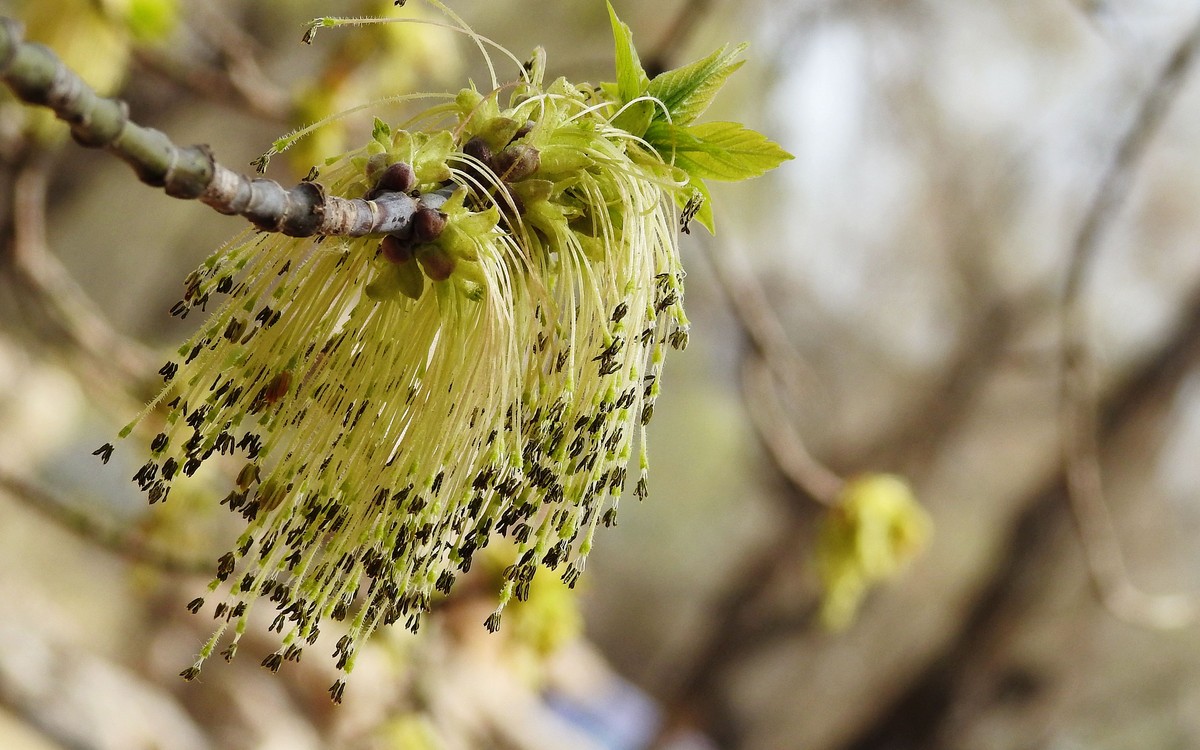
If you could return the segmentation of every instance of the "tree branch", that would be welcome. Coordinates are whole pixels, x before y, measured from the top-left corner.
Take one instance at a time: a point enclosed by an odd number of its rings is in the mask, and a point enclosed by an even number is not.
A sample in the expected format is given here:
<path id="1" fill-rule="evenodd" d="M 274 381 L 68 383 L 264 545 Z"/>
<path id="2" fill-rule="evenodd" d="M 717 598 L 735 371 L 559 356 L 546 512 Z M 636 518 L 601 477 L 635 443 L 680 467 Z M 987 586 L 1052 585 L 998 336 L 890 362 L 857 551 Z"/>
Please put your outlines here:
<path id="1" fill-rule="evenodd" d="M 83 510 L 73 507 L 59 496 L 0 466 L 0 491 L 81 538 L 129 560 L 150 565 L 164 572 L 181 574 L 206 576 L 211 575 L 214 568 L 212 561 L 186 558 L 151 545 L 137 535 L 113 527 Z"/>
<path id="2" fill-rule="evenodd" d="M 317 236 L 362 236 L 406 231 L 415 212 L 423 205 L 436 208 L 444 199 L 437 193 L 416 199 L 402 192 L 386 192 L 373 200 L 351 199 L 327 195 L 322 185 L 307 181 L 287 189 L 271 179 L 250 178 L 220 165 L 206 146 L 177 147 L 164 133 L 131 122 L 124 101 L 101 97 L 51 51 L 42 45 L 23 42 L 20 23 L 0 16 L 0 78 L 25 102 L 46 106 L 69 125 L 75 140 L 85 147 L 106 149 L 128 163 L 143 183 L 164 189 L 167 194 L 181 199 L 197 199 L 224 214 L 244 216 L 262 230 L 298 237 Z"/>
<path id="3" fill-rule="evenodd" d="M 1200 619 L 1200 601 L 1183 594 L 1153 595 L 1136 588 L 1128 576 L 1121 546 L 1105 502 L 1099 452 L 1096 372 L 1087 341 L 1087 322 L 1082 293 L 1102 239 L 1128 194 L 1132 178 L 1190 70 L 1200 46 L 1200 21 L 1181 41 L 1141 101 L 1137 115 L 1120 141 L 1071 247 L 1060 310 L 1062 331 L 1060 382 L 1060 416 L 1062 449 L 1068 497 L 1095 588 L 1107 608 L 1122 620 L 1152 628 L 1178 628 Z"/>

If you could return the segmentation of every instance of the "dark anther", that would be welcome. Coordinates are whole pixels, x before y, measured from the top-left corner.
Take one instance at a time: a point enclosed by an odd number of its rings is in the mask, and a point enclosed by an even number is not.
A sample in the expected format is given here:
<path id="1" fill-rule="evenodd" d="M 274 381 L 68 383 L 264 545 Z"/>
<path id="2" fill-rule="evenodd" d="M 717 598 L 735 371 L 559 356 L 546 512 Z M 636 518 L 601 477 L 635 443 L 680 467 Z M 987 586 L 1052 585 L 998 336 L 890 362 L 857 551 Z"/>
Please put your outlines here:
<path id="1" fill-rule="evenodd" d="M 268 669 L 273 673 L 277 673 L 283 661 L 282 655 L 278 653 L 274 653 L 269 655 L 261 662 L 261 666 Z"/>
<path id="2" fill-rule="evenodd" d="M 685 234 L 690 234 L 690 223 L 702 207 L 704 202 L 703 196 L 697 190 L 688 200 L 680 216 L 679 222 L 680 231 Z"/>
<path id="3" fill-rule="evenodd" d="M 107 464 L 113 455 L 114 447 L 111 443 L 106 443 L 100 447 L 91 454 L 100 457 L 103 464 Z"/>
<path id="4" fill-rule="evenodd" d="M 640 423 L 644 426 L 649 424 L 652 419 L 654 410 L 654 403 L 648 403 L 643 408 L 640 415 Z"/>
<path id="5" fill-rule="evenodd" d="M 157 473 L 157 466 L 153 461 L 149 461 L 138 470 L 133 477 L 133 481 L 137 483 L 142 490 L 146 489 L 154 479 Z"/>
<path id="6" fill-rule="evenodd" d="M 345 688 L 345 684 L 343 680 L 338 680 L 328 689 L 333 703 L 341 705 Z"/>
<path id="7" fill-rule="evenodd" d="M 200 668 L 196 666 L 192 666 L 180 672 L 178 676 L 182 677 L 185 681 L 193 681 L 200 673 Z"/>
<path id="8" fill-rule="evenodd" d="M 235 341 L 245 332 L 245 323 L 240 319 L 235 317 L 230 319 L 222 335 L 226 340 Z"/>
<path id="9" fill-rule="evenodd" d="M 174 362 L 168 362 L 159 369 L 158 373 L 163 376 L 164 382 L 168 382 L 175 377 L 178 371 L 178 365 Z"/>
<path id="10" fill-rule="evenodd" d="M 567 584 L 568 588 L 574 589 L 580 577 L 580 572 L 574 564 L 571 564 L 564 572 L 562 576 L 563 582 Z"/>
<path id="11" fill-rule="evenodd" d="M 236 564 L 234 555 L 231 553 L 227 553 L 218 559 L 218 568 L 216 576 L 219 581 L 226 581 L 233 572 Z"/>
<path id="12" fill-rule="evenodd" d="M 204 598 L 197 597 L 186 605 L 186 609 L 193 614 L 197 614 L 204 604 Z"/>
<path id="13" fill-rule="evenodd" d="M 489 632 L 494 633 L 498 631 L 500 627 L 500 621 L 501 617 L 499 612 L 494 612 L 485 620 L 485 627 Z"/>
<path id="14" fill-rule="evenodd" d="M 150 489 L 148 494 L 149 504 L 153 504 L 165 500 L 170 490 L 161 480 L 153 484 Z"/>
<path id="15" fill-rule="evenodd" d="M 168 438 L 165 433 L 160 433 L 151 441 L 151 451 L 156 453 L 162 451 L 167 446 Z"/>

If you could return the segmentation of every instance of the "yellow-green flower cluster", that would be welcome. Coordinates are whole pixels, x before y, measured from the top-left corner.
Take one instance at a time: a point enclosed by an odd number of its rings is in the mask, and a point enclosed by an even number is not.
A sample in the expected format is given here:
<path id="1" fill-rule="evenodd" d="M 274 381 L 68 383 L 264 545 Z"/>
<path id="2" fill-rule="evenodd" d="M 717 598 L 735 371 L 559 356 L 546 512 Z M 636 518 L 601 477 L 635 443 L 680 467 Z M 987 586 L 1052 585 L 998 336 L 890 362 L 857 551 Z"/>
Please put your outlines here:
<path id="1" fill-rule="evenodd" d="M 493 534 L 518 542 L 490 629 L 511 596 L 524 597 L 539 565 L 558 570 L 572 584 L 582 572 L 598 523 L 612 524 L 633 454 L 639 453 L 637 494 L 646 494 L 644 429 L 658 395 L 664 348 L 687 343 L 673 193 L 687 181 L 610 120 L 615 108 L 593 89 L 558 80 L 543 88 L 535 79 L 518 87 L 502 107 L 499 92 L 463 91 L 453 103 L 427 112 L 428 127 L 395 131 L 379 125 L 369 147 L 332 161 L 320 176 L 326 189 L 344 195 L 378 194 L 393 184 L 426 195 L 449 194 L 443 205 L 403 236 L 316 242 L 248 233 L 213 255 L 190 279 L 176 314 L 184 315 L 223 293 L 229 299 L 161 371 L 168 384 L 156 404 L 166 409 L 165 426 L 152 443 L 153 456 L 135 477 L 153 501 L 166 499 L 173 482 L 216 455 L 242 455 L 246 462 L 224 503 L 249 522 L 235 549 L 221 559 L 213 589 L 226 588 L 217 616 L 235 626 L 231 655 L 253 602 L 266 596 L 277 605 L 282 646 L 266 663 L 274 669 L 316 638 L 323 619 L 349 620 L 349 635 L 338 645 L 338 665 L 350 670 L 359 641 L 380 625 L 399 621 L 415 631 L 436 591 L 447 591 Z"/>
<path id="2" fill-rule="evenodd" d="M 686 346 L 688 333 L 676 236 L 706 194 L 701 178 L 738 179 L 760 173 L 788 156 L 769 141 L 734 124 L 719 141 L 689 126 L 736 64 L 727 50 L 649 82 L 633 55 L 627 28 L 614 17 L 620 85 L 597 87 L 543 79 L 544 57 L 537 52 L 518 82 L 486 91 L 466 89 L 395 129 L 378 120 L 368 146 L 329 160 L 314 178 L 327 193 L 378 201 L 418 199 L 412 219 L 383 237 L 310 240 L 247 232 L 209 258 L 187 281 L 184 298 L 172 311 L 183 317 L 223 294 L 227 300 L 161 370 L 166 388 L 136 422 L 165 415 L 149 459 L 134 478 L 154 502 L 167 499 L 174 481 L 222 454 L 245 462 L 223 504 L 244 517 L 248 527 L 217 568 L 215 616 L 222 624 L 184 675 L 191 678 L 232 628 L 224 654 L 231 659 L 255 601 L 270 600 L 281 647 L 262 662 L 274 671 L 315 641 L 326 619 L 347 622 L 333 656 L 348 673 L 364 638 L 381 625 L 399 622 L 415 631 L 437 592 L 445 593 L 497 534 L 516 544 L 488 628 L 495 630 L 506 602 L 527 597 L 539 567 L 553 569 L 572 587 L 584 568 L 598 525 L 612 525 L 626 484 L 646 495 L 645 427 L 654 411 L 666 349 Z M 718 169 L 719 163 L 754 156 L 759 160 L 740 172 Z M 340 701 L 341 680 L 330 691 Z"/>
<path id="3" fill-rule="evenodd" d="M 897 575 L 904 565 L 922 551 L 932 531 L 932 522 L 905 481 L 897 476 L 882 474 L 868 474 L 847 481 L 835 504 L 830 510 L 819 530 L 816 550 L 817 566 L 824 588 L 820 612 L 821 621 L 828 628 L 839 631 L 852 623 L 862 602 L 870 588 Z"/>

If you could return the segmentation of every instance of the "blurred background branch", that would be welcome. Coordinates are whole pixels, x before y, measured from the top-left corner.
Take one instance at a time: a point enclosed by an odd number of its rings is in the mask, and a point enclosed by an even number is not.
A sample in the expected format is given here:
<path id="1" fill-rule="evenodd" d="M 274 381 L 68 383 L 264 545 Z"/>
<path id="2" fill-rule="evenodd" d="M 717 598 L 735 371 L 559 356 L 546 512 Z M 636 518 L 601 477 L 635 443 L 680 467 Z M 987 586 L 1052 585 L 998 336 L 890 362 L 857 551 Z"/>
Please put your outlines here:
<path id="1" fill-rule="evenodd" d="M 1103 238 L 1117 216 L 1149 146 L 1190 72 L 1200 44 L 1200 21 L 1196 22 L 1175 48 L 1163 68 L 1144 95 L 1131 122 L 1099 184 L 1070 251 L 1062 301 L 1061 410 L 1061 426 L 1068 497 L 1098 595 L 1113 614 L 1129 622 L 1153 628 L 1180 628 L 1194 623 L 1200 615 L 1200 598 L 1186 594 L 1150 595 L 1131 582 L 1116 529 L 1108 511 L 1104 495 L 1096 407 L 1096 400 L 1100 385 L 1088 342 L 1089 326 L 1083 291 Z"/>

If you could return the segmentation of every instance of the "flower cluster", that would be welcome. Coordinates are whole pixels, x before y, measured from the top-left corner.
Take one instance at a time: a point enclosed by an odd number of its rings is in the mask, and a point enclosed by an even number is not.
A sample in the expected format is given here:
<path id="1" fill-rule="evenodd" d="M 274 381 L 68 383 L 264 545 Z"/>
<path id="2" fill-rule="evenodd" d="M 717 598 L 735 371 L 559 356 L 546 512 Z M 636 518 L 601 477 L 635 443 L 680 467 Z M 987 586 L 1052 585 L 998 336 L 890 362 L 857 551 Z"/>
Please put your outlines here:
<path id="1" fill-rule="evenodd" d="M 174 482 L 219 455 L 245 461 L 222 504 L 245 518 L 247 529 L 217 566 L 215 615 L 222 624 L 183 676 L 194 677 L 231 627 L 235 632 L 222 654 L 231 659 L 255 601 L 269 599 L 281 646 L 262 663 L 274 671 L 315 641 L 325 620 L 347 621 L 333 656 L 347 673 L 364 638 L 381 625 L 400 622 L 415 632 L 437 593 L 446 592 L 496 534 L 516 543 L 488 629 L 496 630 L 506 602 L 526 598 L 539 567 L 557 570 L 570 586 L 579 580 L 599 524 L 612 525 L 626 484 L 646 495 L 645 427 L 654 412 L 666 348 L 684 348 L 689 337 L 676 239 L 681 223 L 696 213 L 703 190 L 696 169 L 679 168 L 647 130 L 673 111 L 636 88 L 652 82 L 625 76 L 620 89 L 544 80 L 540 52 L 517 83 L 484 92 L 469 88 L 394 130 L 378 120 L 368 146 L 328 161 L 318 178 L 329 193 L 384 201 L 399 196 L 418 200 L 411 222 L 384 237 L 307 240 L 247 232 L 209 258 L 186 282 L 186 293 L 172 312 L 183 317 L 223 294 L 228 299 L 160 371 L 167 386 L 121 437 L 140 423 L 162 420 L 149 460 L 133 477 L 153 502 L 166 500 Z M 674 143 L 709 146 L 681 129 L 715 93 L 710 70 L 674 87 L 679 130 L 657 129 Z M 732 68 L 723 50 L 717 84 Z M 629 31 L 613 18 L 619 39 Z M 629 114 L 646 114 L 630 128 Z M 330 691 L 340 701 L 341 680 Z"/>

